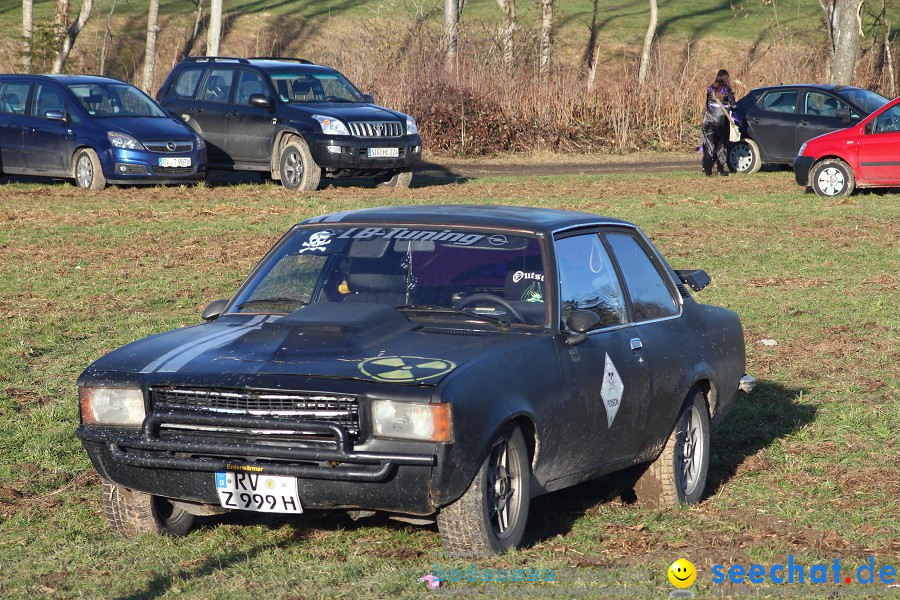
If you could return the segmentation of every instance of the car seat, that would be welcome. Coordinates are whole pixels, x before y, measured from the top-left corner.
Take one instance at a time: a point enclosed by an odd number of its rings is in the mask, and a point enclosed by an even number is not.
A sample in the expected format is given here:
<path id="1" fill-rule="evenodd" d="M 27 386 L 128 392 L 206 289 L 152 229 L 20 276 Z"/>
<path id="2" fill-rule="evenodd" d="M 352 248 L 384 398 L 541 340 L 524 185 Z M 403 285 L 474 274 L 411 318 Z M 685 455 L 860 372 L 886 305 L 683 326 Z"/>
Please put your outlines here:
<path id="1" fill-rule="evenodd" d="M 35 113 L 36 116 L 44 117 L 48 111 L 64 111 L 64 100 L 56 90 L 46 89 L 39 96 Z"/>
<path id="2" fill-rule="evenodd" d="M 22 114 L 24 110 L 18 95 L 10 92 L 4 95 L 2 99 L 2 112 L 9 114 Z"/>
<path id="3" fill-rule="evenodd" d="M 224 76 L 214 75 L 209 77 L 204 95 L 204 99 L 209 100 L 226 101 L 228 98 L 228 90 L 226 89 Z"/>
<path id="4" fill-rule="evenodd" d="M 390 258 L 352 258 L 347 279 L 349 292 L 344 301 L 355 302 L 365 302 L 387 304 L 394 306 L 401 306 L 406 304 L 406 296 L 407 280 L 405 271 L 398 260 Z"/>
<path id="5" fill-rule="evenodd" d="M 254 94 L 263 94 L 264 92 L 261 82 L 257 80 L 252 80 L 243 82 L 240 87 L 238 92 L 238 96 L 235 101 L 236 104 L 248 104 L 250 96 Z"/>
<path id="6" fill-rule="evenodd" d="M 310 100 L 314 99 L 313 94 L 313 90 L 311 82 L 308 80 L 302 80 L 298 79 L 293 82 L 291 88 L 292 100 Z"/>

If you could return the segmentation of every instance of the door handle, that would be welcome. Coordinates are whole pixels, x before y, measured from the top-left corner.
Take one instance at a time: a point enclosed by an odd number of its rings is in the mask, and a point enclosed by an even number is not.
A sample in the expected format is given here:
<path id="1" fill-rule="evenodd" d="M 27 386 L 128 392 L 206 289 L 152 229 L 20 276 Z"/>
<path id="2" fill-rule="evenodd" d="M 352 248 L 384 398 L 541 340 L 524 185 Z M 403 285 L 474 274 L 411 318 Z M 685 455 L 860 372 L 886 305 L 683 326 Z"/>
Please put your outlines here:
<path id="1" fill-rule="evenodd" d="M 225 115 L 228 117 L 235 117 L 239 115 L 238 111 L 234 110 L 230 111 Z"/>
<path id="2" fill-rule="evenodd" d="M 632 351 L 636 351 L 642 349 L 643 346 L 642 341 L 640 338 L 632 338 L 630 341 L 630 347 Z"/>
<path id="3" fill-rule="evenodd" d="M 809 125 L 809 122 L 804 120 L 799 121 L 799 123 L 801 126 L 805 126 Z"/>
<path id="4" fill-rule="evenodd" d="M 203 111 L 203 107 L 201 106 L 195 106 L 192 112 L 196 114 L 202 113 Z"/>
<path id="5" fill-rule="evenodd" d="M 760 120 L 758 119 L 760 118 L 752 118 L 751 120 L 754 124 L 758 124 Z"/>

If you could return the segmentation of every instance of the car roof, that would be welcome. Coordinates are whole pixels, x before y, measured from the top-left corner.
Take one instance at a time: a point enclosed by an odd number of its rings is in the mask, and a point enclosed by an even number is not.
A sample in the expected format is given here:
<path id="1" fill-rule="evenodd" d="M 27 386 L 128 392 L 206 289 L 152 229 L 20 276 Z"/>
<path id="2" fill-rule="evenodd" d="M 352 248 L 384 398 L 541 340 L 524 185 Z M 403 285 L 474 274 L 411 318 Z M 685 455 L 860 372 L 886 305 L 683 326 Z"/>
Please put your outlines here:
<path id="1" fill-rule="evenodd" d="M 845 89 L 865 89 L 853 86 L 830 84 L 806 83 L 796 83 L 794 84 L 783 84 L 753 88 L 751 92 L 775 90 L 783 88 L 793 88 L 804 87 L 836 92 Z"/>
<path id="2" fill-rule="evenodd" d="M 213 57 L 194 56 L 188 57 L 181 61 L 180 65 L 192 65 L 205 66 L 209 65 L 250 66 L 267 71 L 280 71 L 333 73 L 337 71 L 333 68 L 313 63 L 305 59 L 296 58 L 264 57 L 245 58 L 225 56 Z"/>
<path id="3" fill-rule="evenodd" d="M 477 226 L 508 230 L 520 230 L 548 234 L 559 230 L 582 226 L 605 224 L 636 227 L 630 222 L 588 213 L 554 209 L 514 206 L 459 205 L 414 205 L 371 208 L 326 214 L 305 220 L 300 224 L 349 223 L 380 223 L 412 225 L 461 226 Z"/>
<path id="4" fill-rule="evenodd" d="M 52 80 L 64 85 L 83 83 L 128 83 L 118 79 L 109 77 L 92 75 L 54 74 L 17 74 L 15 75 L 3 75 L 2 78 L 18 78 L 30 80 Z"/>

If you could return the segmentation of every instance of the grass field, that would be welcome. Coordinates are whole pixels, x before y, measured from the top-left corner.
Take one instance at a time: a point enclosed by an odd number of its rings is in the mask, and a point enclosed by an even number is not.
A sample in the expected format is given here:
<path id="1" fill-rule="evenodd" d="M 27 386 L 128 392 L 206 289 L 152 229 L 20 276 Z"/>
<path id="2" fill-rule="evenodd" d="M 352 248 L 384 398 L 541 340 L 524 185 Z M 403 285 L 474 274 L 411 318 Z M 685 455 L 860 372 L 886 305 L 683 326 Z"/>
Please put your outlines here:
<path id="1" fill-rule="evenodd" d="M 205 302 L 230 295 L 255 262 L 289 225 L 315 214 L 366 206 L 413 203 L 494 203 L 571 208 L 632 220 L 643 226 L 676 268 L 705 267 L 714 282 L 697 297 L 738 311 L 745 326 L 749 371 L 761 381 L 756 391 L 741 401 L 714 437 L 708 499 L 693 507 L 667 512 L 624 503 L 614 478 L 591 483 L 533 501 L 525 549 L 497 558 L 477 560 L 478 568 L 548 568 L 598 574 L 613 566 L 641 568 L 654 598 L 673 590 L 664 573 L 669 563 L 682 556 L 698 565 L 698 592 L 722 591 L 709 580 L 713 564 L 799 562 L 843 563 L 855 568 L 869 559 L 900 568 L 900 406 L 900 324 L 897 299 L 900 294 L 900 196 L 864 192 L 847 199 L 825 201 L 799 191 L 786 171 L 711 181 L 691 173 L 479 179 L 458 183 L 431 177 L 408 193 L 335 186 L 308 196 L 261 184 L 196 188 L 111 189 L 90 194 L 69 185 L 3 184 L 0 194 L 0 597 L 182 597 L 411 598 L 426 594 L 416 580 L 433 569 L 468 568 L 472 560 L 434 558 L 442 547 L 435 527 L 413 527 L 377 517 L 355 522 L 341 515 L 291 520 L 235 515 L 207 519 L 185 538 L 112 539 L 101 511 L 99 482 L 73 433 L 78 421 L 75 381 L 81 369 L 103 353 L 145 335 L 197 321 Z M 616 587 L 596 589 L 598 597 L 635 597 L 621 579 Z M 900 588 L 868 587 L 862 593 L 900 593 Z M 472 592 L 472 585 L 460 581 L 446 589 Z M 493 583 L 476 588 L 486 593 L 504 584 Z M 818 597 L 840 592 L 831 584 Z"/>

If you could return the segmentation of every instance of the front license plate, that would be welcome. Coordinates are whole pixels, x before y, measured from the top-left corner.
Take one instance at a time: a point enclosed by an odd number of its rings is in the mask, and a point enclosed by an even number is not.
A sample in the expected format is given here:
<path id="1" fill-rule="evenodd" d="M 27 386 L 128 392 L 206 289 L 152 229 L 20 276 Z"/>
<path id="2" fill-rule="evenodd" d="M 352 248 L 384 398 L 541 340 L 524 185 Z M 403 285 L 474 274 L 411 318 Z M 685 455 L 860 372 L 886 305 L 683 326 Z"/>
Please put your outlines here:
<path id="1" fill-rule="evenodd" d="M 280 513 L 303 513 L 297 489 L 297 480 L 293 477 L 266 475 L 260 473 L 230 472 L 216 472 L 216 490 L 222 507 L 250 511 Z"/>
<path id="2" fill-rule="evenodd" d="M 164 167 L 191 167 L 191 157 L 160 157 L 159 160 L 159 166 Z"/>
<path id="3" fill-rule="evenodd" d="M 394 158 L 399 157 L 399 148 L 368 148 L 368 158 L 374 158 L 389 157 Z"/>

